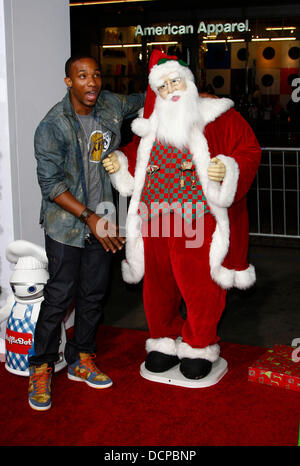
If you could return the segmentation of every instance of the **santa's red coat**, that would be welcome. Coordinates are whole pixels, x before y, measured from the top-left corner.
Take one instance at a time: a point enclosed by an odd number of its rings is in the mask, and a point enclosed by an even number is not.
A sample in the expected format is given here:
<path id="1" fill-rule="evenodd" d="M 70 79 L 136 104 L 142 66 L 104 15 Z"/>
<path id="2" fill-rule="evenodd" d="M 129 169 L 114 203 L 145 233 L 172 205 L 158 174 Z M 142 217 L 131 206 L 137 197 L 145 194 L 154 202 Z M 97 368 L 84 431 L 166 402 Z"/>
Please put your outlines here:
<path id="1" fill-rule="evenodd" d="M 194 155 L 194 160 L 199 178 L 202 185 L 213 215 L 215 215 L 218 227 L 215 233 L 215 240 L 211 247 L 212 278 L 224 288 L 230 288 L 234 286 L 243 289 L 247 288 L 255 282 L 255 271 L 253 265 L 249 266 L 247 258 L 248 250 L 249 229 L 246 196 L 255 176 L 260 162 L 261 150 L 257 140 L 251 128 L 238 112 L 232 108 L 233 104 L 229 99 L 216 99 L 204 98 L 202 102 L 202 116 L 204 120 L 203 128 L 199 130 L 199 136 L 191 136 L 190 150 Z M 136 170 L 136 164 L 139 159 L 147 163 L 147 158 L 150 154 L 145 153 L 144 139 L 151 143 L 151 136 L 145 135 L 142 139 L 135 135 L 132 142 L 119 150 L 128 158 L 128 169 L 131 175 L 135 177 L 134 185 L 142 184 L 143 169 Z M 217 183 L 207 180 L 207 158 L 217 157 L 218 156 L 226 166 L 226 174 L 223 183 Z M 111 179 L 117 190 L 120 186 L 120 175 L 119 180 Z M 147 100 L 143 114 L 147 114 Z M 139 146 L 138 160 L 136 154 Z M 139 281 L 133 277 L 132 282 Z M 135 255 L 132 250 L 129 256 Z M 134 196 L 136 202 L 139 196 Z"/>

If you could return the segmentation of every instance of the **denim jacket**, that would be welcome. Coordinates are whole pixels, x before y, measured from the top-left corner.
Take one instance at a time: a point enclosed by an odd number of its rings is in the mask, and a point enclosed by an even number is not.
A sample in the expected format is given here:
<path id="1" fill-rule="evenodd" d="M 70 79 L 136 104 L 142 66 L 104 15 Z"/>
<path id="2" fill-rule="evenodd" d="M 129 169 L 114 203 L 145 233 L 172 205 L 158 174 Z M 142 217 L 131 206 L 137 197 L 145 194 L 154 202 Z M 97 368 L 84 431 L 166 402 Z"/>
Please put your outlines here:
<path id="1" fill-rule="evenodd" d="M 67 93 L 64 98 L 51 109 L 40 123 L 35 133 L 34 141 L 35 155 L 37 162 L 37 175 L 42 194 L 42 202 L 40 216 L 40 222 L 49 236 L 58 242 L 77 247 L 84 247 L 85 226 L 79 219 L 56 204 L 53 200 L 53 193 L 59 185 L 60 193 L 69 190 L 78 201 L 86 205 L 86 187 L 82 153 L 85 149 L 83 131 L 76 116 L 74 108 Z M 128 96 L 116 94 L 102 90 L 93 109 L 94 117 L 112 132 L 111 153 L 119 147 L 121 139 L 120 129 L 124 118 L 133 118 L 144 103 L 144 94 L 132 94 Z M 99 167 L 103 188 L 103 200 L 113 202 L 112 190 L 109 176 L 100 163 Z"/>

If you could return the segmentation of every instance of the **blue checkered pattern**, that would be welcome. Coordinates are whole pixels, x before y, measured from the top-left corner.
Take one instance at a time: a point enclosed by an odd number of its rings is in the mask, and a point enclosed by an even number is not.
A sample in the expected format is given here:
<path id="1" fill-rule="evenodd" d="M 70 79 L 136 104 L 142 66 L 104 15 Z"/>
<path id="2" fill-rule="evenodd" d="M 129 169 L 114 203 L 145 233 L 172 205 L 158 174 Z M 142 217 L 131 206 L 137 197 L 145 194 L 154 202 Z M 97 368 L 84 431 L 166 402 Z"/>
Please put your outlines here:
<path id="1" fill-rule="evenodd" d="M 24 319 L 16 319 L 13 314 L 14 314 L 14 307 L 16 306 L 16 302 L 13 307 L 10 315 L 7 322 L 7 329 L 17 332 L 24 333 L 31 333 L 33 338 L 36 323 L 31 321 L 31 317 L 33 308 L 33 304 L 27 304 L 27 307 L 24 313 Z M 6 351 L 6 365 L 12 369 L 19 371 L 24 372 L 28 370 L 28 354 L 20 354 L 9 351 Z"/>

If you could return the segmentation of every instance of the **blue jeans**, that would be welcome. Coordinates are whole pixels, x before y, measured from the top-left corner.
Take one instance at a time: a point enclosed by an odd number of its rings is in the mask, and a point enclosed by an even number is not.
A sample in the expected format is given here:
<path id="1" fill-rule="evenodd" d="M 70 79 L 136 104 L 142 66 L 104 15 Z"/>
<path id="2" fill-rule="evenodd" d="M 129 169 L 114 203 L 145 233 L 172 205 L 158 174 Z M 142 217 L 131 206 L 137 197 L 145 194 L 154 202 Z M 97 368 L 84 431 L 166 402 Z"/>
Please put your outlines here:
<path id="1" fill-rule="evenodd" d="M 103 309 L 103 301 L 107 290 L 112 253 L 106 251 L 93 235 L 85 243 L 85 247 L 81 248 L 65 245 L 55 241 L 46 235 L 45 240 L 45 245 L 48 261 L 49 279 L 44 289 L 44 296 L 34 334 L 34 347 L 29 360 L 29 364 L 38 365 L 48 362 L 51 366 L 59 359 L 58 352 L 61 334 L 61 324 L 68 310 L 74 301 L 75 308 L 74 335 L 67 343 L 65 347 L 65 358 L 68 364 L 75 362 L 79 357 L 79 352 L 92 353 L 96 351 L 95 340 Z"/>

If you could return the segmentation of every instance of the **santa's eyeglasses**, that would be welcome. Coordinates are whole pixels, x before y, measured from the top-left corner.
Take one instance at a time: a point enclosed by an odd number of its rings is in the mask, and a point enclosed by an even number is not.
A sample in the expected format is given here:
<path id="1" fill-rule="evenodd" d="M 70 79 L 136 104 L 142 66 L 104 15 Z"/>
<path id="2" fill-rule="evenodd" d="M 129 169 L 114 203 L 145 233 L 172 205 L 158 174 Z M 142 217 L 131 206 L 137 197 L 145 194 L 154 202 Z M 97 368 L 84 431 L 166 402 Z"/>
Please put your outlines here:
<path id="1" fill-rule="evenodd" d="M 166 81 L 161 85 L 157 88 L 158 92 L 161 94 L 167 93 L 170 87 L 171 89 L 172 90 L 178 88 L 182 80 L 180 77 L 177 77 Z"/>

